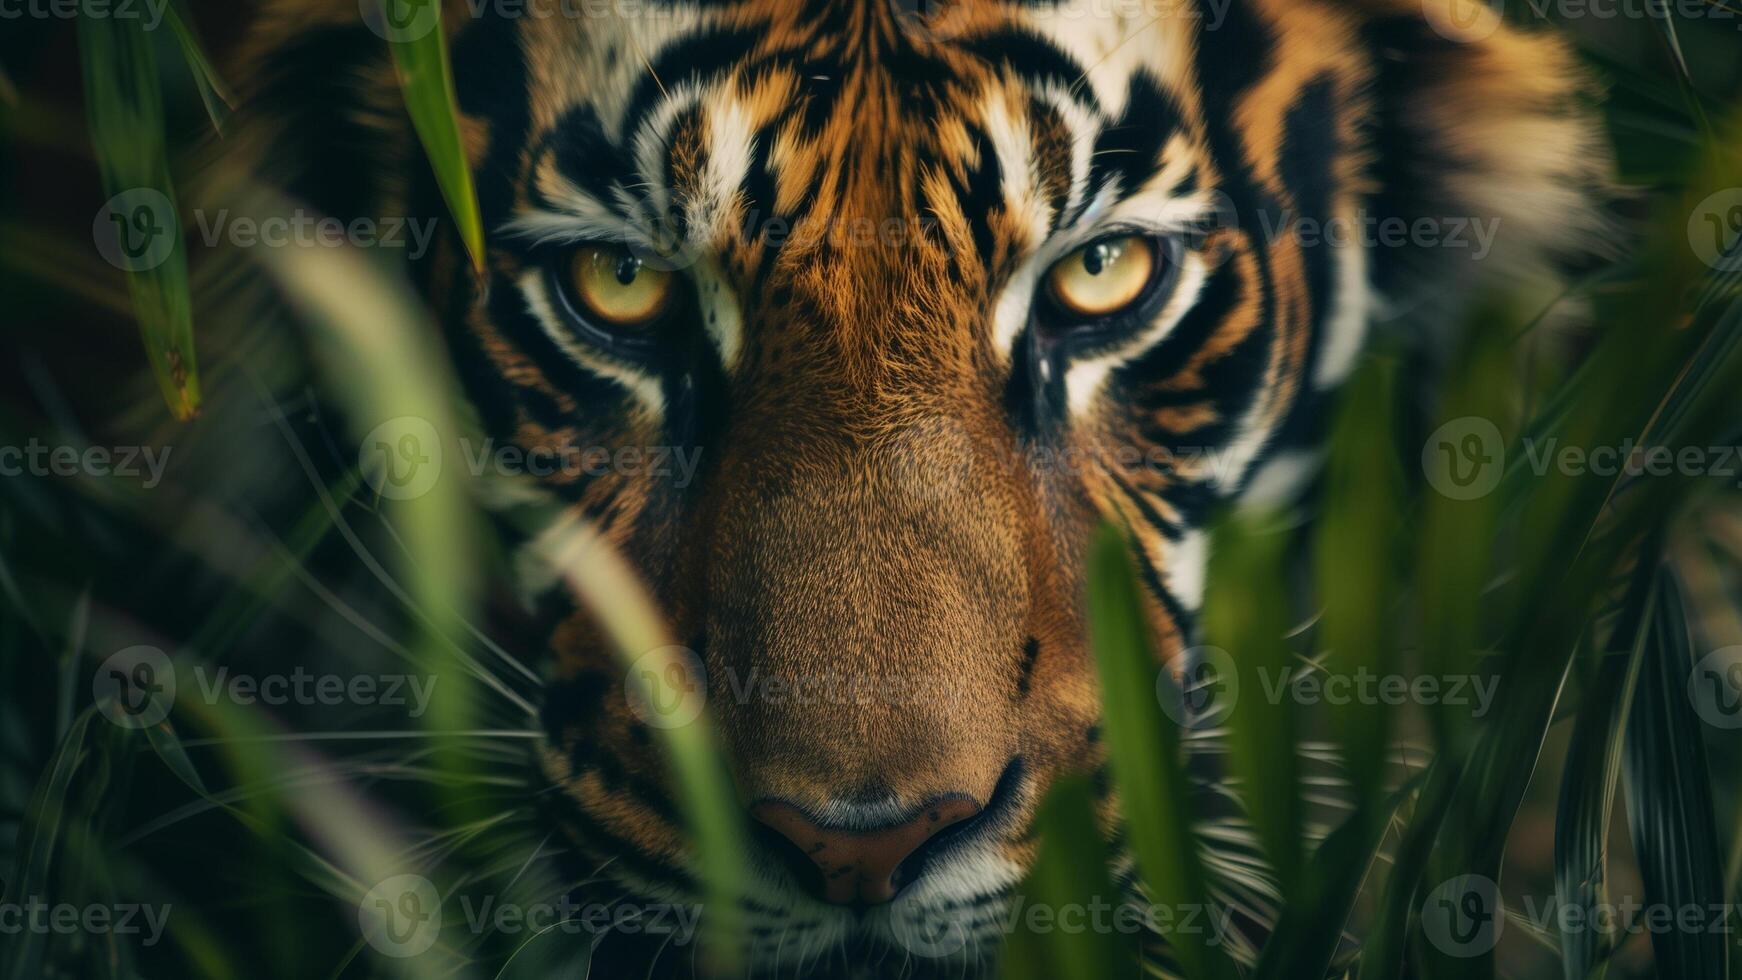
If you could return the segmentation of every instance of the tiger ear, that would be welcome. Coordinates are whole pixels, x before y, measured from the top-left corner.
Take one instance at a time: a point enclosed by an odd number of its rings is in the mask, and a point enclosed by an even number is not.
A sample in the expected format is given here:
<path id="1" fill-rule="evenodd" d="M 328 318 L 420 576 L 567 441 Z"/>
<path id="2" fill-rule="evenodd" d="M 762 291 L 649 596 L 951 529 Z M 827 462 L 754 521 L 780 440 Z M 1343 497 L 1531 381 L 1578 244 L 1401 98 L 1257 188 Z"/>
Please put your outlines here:
<path id="1" fill-rule="evenodd" d="M 1362 17 L 1364 37 L 1372 57 L 1371 209 L 1378 217 L 1431 222 L 1465 222 L 1490 237 L 1491 247 L 1459 255 L 1450 249 L 1378 250 L 1373 270 L 1377 284 L 1394 291 L 1425 272 L 1440 282 L 1492 273 L 1510 277 L 1545 278 L 1570 261 L 1599 255 L 1612 237 L 1600 208 L 1611 189 L 1612 159 L 1595 111 L 1595 87 L 1565 40 L 1548 31 L 1521 31 L 1480 0 L 1349 0 Z M 1462 263 L 1466 269 L 1448 269 L 1445 263 Z"/>

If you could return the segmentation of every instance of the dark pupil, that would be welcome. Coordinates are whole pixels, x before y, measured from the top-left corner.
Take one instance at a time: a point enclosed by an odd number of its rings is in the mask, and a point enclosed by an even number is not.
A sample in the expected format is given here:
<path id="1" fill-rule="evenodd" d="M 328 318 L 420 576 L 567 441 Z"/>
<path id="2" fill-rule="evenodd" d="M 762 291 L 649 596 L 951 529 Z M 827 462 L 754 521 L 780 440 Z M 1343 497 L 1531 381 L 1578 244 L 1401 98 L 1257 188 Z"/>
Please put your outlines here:
<path id="1" fill-rule="evenodd" d="M 622 258 L 615 268 L 615 277 L 620 284 L 626 286 L 633 283 L 641 267 L 640 258 L 630 255 Z"/>
<path id="2" fill-rule="evenodd" d="M 1090 275 L 1099 275 L 1105 267 L 1114 257 L 1112 248 L 1106 244 L 1097 244 L 1085 249 L 1083 256 L 1083 266 Z"/>

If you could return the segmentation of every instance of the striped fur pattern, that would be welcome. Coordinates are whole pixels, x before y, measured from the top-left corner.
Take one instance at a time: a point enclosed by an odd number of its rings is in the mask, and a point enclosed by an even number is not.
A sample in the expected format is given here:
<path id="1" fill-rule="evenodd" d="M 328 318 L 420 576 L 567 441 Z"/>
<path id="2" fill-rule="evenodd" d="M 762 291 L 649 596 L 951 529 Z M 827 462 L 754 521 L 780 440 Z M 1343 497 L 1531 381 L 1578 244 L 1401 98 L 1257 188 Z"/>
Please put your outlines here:
<path id="1" fill-rule="evenodd" d="M 833 826 L 869 826 L 951 793 L 986 807 L 891 904 L 859 911 L 820 904 L 760 853 L 749 927 L 758 971 L 815 976 L 856 960 L 877 974 L 971 974 L 994 943 L 1000 905 L 1033 857 L 1028 825 L 1038 800 L 1060 773 L 1103 766 L 1094 670 L 1085 645 L 1079 560 L 1089 531 L 1103 517 L 1128 525 L 1158 648 L 1171 661 L 1188 645 L 1203 598 L 1207 516 L 1237 495 L 1284 493 L 1309 473 L 1328 395 L 1349 375 L 1382 301 L 1472 278 L 1482 267 L 1535 268 L 1594 233 L 1589 199 L 1604 170 L 1577 70 L 1560 42 L 1504 27 L 1477 38 L 1448 29 L 1437 0 L 1038 0 L 907 6 L 897 0 L 580 3 L 529 0 L 521 17 L 457 1 L 446 12 L 463 126 L 489 236 L 486 271 L 474 275 L 452 238 L 417 268 L 473 404 L 492 437 L 531 450 L 692 453 L 692 481 L 644 464 L 535 476 L 538 493 L 592 523 L 635 564 L 698 659 L 745 800 L 784 798 Z M 343 216 L 442 213 L 395 94 L 384 43 L 359 20 L 356 0 L 281 0 L 268 6 L 247 63 L 263 170 L 313 205 Z M 695 894 L 657 749 L 596 626 L 534 568 L 528 577 L 548 624 L 543 763 L 559 823 L 625 893 L 677 901 Z M 619 350 L 571 322 L 550 272 L 567 249 L 603 241 L 670 263 L 684 296 L 683 320 L 650 351 Z M 1092 329 L 1060 329 L 1039 310 L 1046 270 L 1076 249 L 1118 233 L 1153 241 L 1163 269 L 1144 304 Z M 1312 229 L 1383 221 L 1493 223 L 1488 254 L 1313 236 Z M 901 942 L 901 919 L 948 918 L 972 941 L 929 960 Z"/>

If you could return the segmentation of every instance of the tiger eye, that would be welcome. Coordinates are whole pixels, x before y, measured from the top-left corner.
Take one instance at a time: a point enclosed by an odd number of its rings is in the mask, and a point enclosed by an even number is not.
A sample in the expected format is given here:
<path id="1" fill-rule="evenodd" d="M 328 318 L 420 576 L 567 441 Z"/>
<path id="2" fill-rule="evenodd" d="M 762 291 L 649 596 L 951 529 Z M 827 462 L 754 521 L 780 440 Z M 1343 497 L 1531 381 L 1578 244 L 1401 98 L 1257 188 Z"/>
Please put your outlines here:
<path id="1" fill-rule="evenodd" d="M 1145 237 L 1134 235 L 1101 240 L 1074 251 L 1053 265 L 1046 276 L 1049 293 L 1062 309 L 1084 317 L 1102 317 L 1114 314 L 1130 306 L 1143 296 L 1153 277 L 1157 261 L 1154 245 Z"/>
<path id="2" fill-rule="evenodd" d="M 568 286 L 584 312 L 601 326 L 621 329 L 644 326 L 657 319 L 669 305 L 675 291 L 672 273 L 645 266 L 638 257 L 620 246 L 586 245 L 574 250 L 568 260 Z"/>

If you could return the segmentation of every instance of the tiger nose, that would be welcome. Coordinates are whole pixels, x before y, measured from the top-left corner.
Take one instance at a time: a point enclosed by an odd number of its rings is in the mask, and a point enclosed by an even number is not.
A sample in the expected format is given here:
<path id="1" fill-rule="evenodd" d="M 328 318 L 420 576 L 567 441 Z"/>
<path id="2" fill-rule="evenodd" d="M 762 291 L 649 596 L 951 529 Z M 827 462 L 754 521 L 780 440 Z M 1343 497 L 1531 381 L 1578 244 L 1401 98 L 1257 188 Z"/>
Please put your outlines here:
<path id="1" fill-rule="evenodd" d="M 801 878 L 814 887 L 828 903 L 870 905 L 890 901 L 912 875 L 902 872 L 915 870 L 927 846 L 945 829 L 962 825 L 979 815 L 982 806 L 966 796 L 950 796 L 933 800 L 910 819 L 870 829 L 838 829 L 821 826 L 798 807 L 785 801 L 762 801 L 751 808 L 752 815 L 793 847 L 785 849 Z"/>

